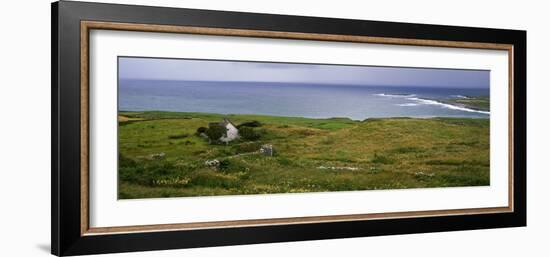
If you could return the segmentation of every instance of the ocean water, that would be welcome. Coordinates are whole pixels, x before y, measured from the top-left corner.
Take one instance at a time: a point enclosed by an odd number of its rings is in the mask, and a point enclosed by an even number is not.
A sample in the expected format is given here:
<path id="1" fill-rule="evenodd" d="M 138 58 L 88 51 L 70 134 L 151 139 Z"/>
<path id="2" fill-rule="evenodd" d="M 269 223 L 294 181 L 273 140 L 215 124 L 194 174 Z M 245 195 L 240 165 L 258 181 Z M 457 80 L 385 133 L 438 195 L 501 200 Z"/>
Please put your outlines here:
<path id="1" fill-rule="evenodd" d="M 223 114 L 255 114 L 315 118 L 345 117 L 356 120 L 362 120 L 370 118 L 395 117 L 456 117 L 489 118 L 489 112 L 479 111 L 445 103 L 447 99 L 469 96 L 489 96 L 489 89 L 407 87 L 327 85 L 274 83 L 226 82 L 169 81 L 149 80 L 121 80 L 119 82 L 119 111 L 149 111 L 153 110 L 164 111 L 216 113 Z"/>

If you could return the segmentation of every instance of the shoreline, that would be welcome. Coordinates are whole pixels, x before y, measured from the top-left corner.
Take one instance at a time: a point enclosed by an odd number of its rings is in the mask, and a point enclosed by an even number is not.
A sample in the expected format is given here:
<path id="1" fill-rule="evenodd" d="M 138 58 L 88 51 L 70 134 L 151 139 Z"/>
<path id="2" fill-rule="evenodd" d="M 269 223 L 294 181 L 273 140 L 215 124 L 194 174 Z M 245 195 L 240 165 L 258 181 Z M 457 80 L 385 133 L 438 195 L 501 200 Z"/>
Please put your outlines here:
<path id="1" fill-rule="evenodd" d="M 198 115 L 201 116 L 206 115 L 219 117 L 219 118 L 236 116 L 245 117 L 247 116 L 251 118 L 256 117 L 276 118 L 285 119 L 309 119 L 318 121 L 329 120 L 348 120 L 354 122 L 363 122 L 371 120 L 398 119 L 420 119 L 424 120 L 431 119 L 463 119 L 482 120 L 486 120 L 490 119 L 490 116 L 484 117 L 474 117 L 452 116 L 418 116 L 414 117 L 408 116 L 399 116 L 377 117 L 371 117 L 360 120 L 347 117 L 312 117 L 290 116 L 285 116 L 262 114 L 252 114 L 230 113 L 225 114 L 223 113 L 194 112 L 169 111 L 159 110 L 142 110 L 136 111 L 122 110 L 118 110 L 118 116 L 126 116 L 123 114 L 172 114 L 180 117 L 171 117 L 171 119 L 178 118 L 191 118 Z M 122 121 L 125 122 L 130 122 L 133 120 Z"/>
<path id="2" fill-rule="evenodd" d="M 488 96 L 473 96 L 455 95 L 453 98 L 443 99 L 425 98 L 419 97 L 415 94 L 388 94 L 382 93 L 380 94 L 374 94 L 377 96 L 395 98 L 403 98 L 414 102 L 416 103 L 410 103 L 400 104 L 400 106 L 416 106 L 424 104 L 425 105 L 437 105 L 441 106 L 445 108 L 467 112 L 472 112 L 490 115 L 490 105 Z"/>

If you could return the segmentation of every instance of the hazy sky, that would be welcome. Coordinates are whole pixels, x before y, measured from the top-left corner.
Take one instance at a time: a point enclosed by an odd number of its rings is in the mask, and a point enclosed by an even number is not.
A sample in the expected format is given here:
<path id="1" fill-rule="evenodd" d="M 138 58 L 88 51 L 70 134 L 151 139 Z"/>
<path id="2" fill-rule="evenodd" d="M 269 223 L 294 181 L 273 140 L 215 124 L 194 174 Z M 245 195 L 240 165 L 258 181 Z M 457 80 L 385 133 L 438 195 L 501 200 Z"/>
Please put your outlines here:
<path id="1" fill-rule="evenodd" d="M 489 71 L 477 70 L 461 70 L 417 68 L 355 66 L 306 64 L 246 62 L 202 60 L 170 59 L 119 57 L 119 78 L 125 79 L 172 80 L 209 81 L 278 82 L 324 84 L 337 84 L 375 86 L 411 86 L 434 87 L 463 88 L 489 88 Z"/>

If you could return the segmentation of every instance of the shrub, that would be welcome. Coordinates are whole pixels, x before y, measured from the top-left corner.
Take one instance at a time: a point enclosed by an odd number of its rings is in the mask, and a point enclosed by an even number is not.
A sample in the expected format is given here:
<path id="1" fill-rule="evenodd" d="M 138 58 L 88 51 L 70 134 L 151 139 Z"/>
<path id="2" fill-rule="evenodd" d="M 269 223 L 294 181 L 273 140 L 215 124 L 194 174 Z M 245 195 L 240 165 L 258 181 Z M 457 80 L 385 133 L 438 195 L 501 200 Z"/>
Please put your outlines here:
<path id="1" fill-rule="evenodd" d="M 233 148 L 235 153 L 237 154 L 246 153 L 255 152 L 259 150 L 262 144 L 259 142 L 248 142 L 244 143 L 238 144 L 232 147 Z"/>
<path id="2" fill-rule="evenodd" d="M 205 127 L 199 127 L 196 132 L 198 135 L 202 133 L 206 133 L 207 130 L 209 130 Z"/>
<path id="3" fill-rule="evenodd" d="M 259 127 L 263 125 L 258 121 L 254 121 L 256 120 L 249 122 L 247 122 L 243 123 L 237 126 L 237 128 L 248 127 Z"/>
<path id="4" fill-rule="evenodd" d="M 251 141 L 255 141 L 261 138 L 261 133 L 250 127 L 243 127 L 239 130 L 239 134 L 243 139 Z"/>
<path id="5" fill-rule="evenodd" d="M 209 128 L 208 128 L 205 133 L 212 142 L 216 142 L 217 141 L 223 136 L 224 136 L 227 131 L 227 130 L 225 127 L 221 126 L 213 126 Z"/>
<path id="6" fill-rule="evenodd" d="M 224 159 L 219 161 L 219 163 L 218 170 L 223 172 L 227 174 L 232 173 L 247 172 L 249 169 L 246 164 L 239 160 L 235 159 Z"/>
<path id="7" fill-rule="evenodd" d="M 217 167 L 221 170 L 227 170 L 231 164 L 232 163 L 228 160 L 226 159 L 219 161 L 219 166 Z"/>

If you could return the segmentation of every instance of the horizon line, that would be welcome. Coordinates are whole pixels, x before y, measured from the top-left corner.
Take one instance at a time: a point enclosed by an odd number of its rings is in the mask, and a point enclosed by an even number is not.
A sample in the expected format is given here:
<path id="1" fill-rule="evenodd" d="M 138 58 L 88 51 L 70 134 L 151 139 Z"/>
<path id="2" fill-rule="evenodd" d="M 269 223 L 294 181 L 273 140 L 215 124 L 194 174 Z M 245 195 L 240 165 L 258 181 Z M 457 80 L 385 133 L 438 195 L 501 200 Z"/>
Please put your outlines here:
<path id="1" fill-rule="evenodd" d="M 330 83 L 308 82 L 291 82 L 269 81 L 240 81 L 236 80 L 232 81 L 222 80 L 198 80 L 176 79 L 159 79 L 153 78 L 149 79 L 137 78 L 125 78 L 119 77 L 118 80 L 122 80 L 145 81 L 160 81 L 183 82 L 188 82 L 211 83 L 261 83 L 284 84 L 292 84 L 315 85 L 319 85 L 323 86 L 325 85 L 342 86 L 365 87 L 412 87 L 431 88 L 454 89 L 490 89 L 490 85 L 487 85 L 487 87 L 468 87 L 450 86 L 452 87 L 444 86 L 428 86 L 412 84 L 410 85 L 388 85 L 366 84 L 359 84 L 337 83 Z"/>

